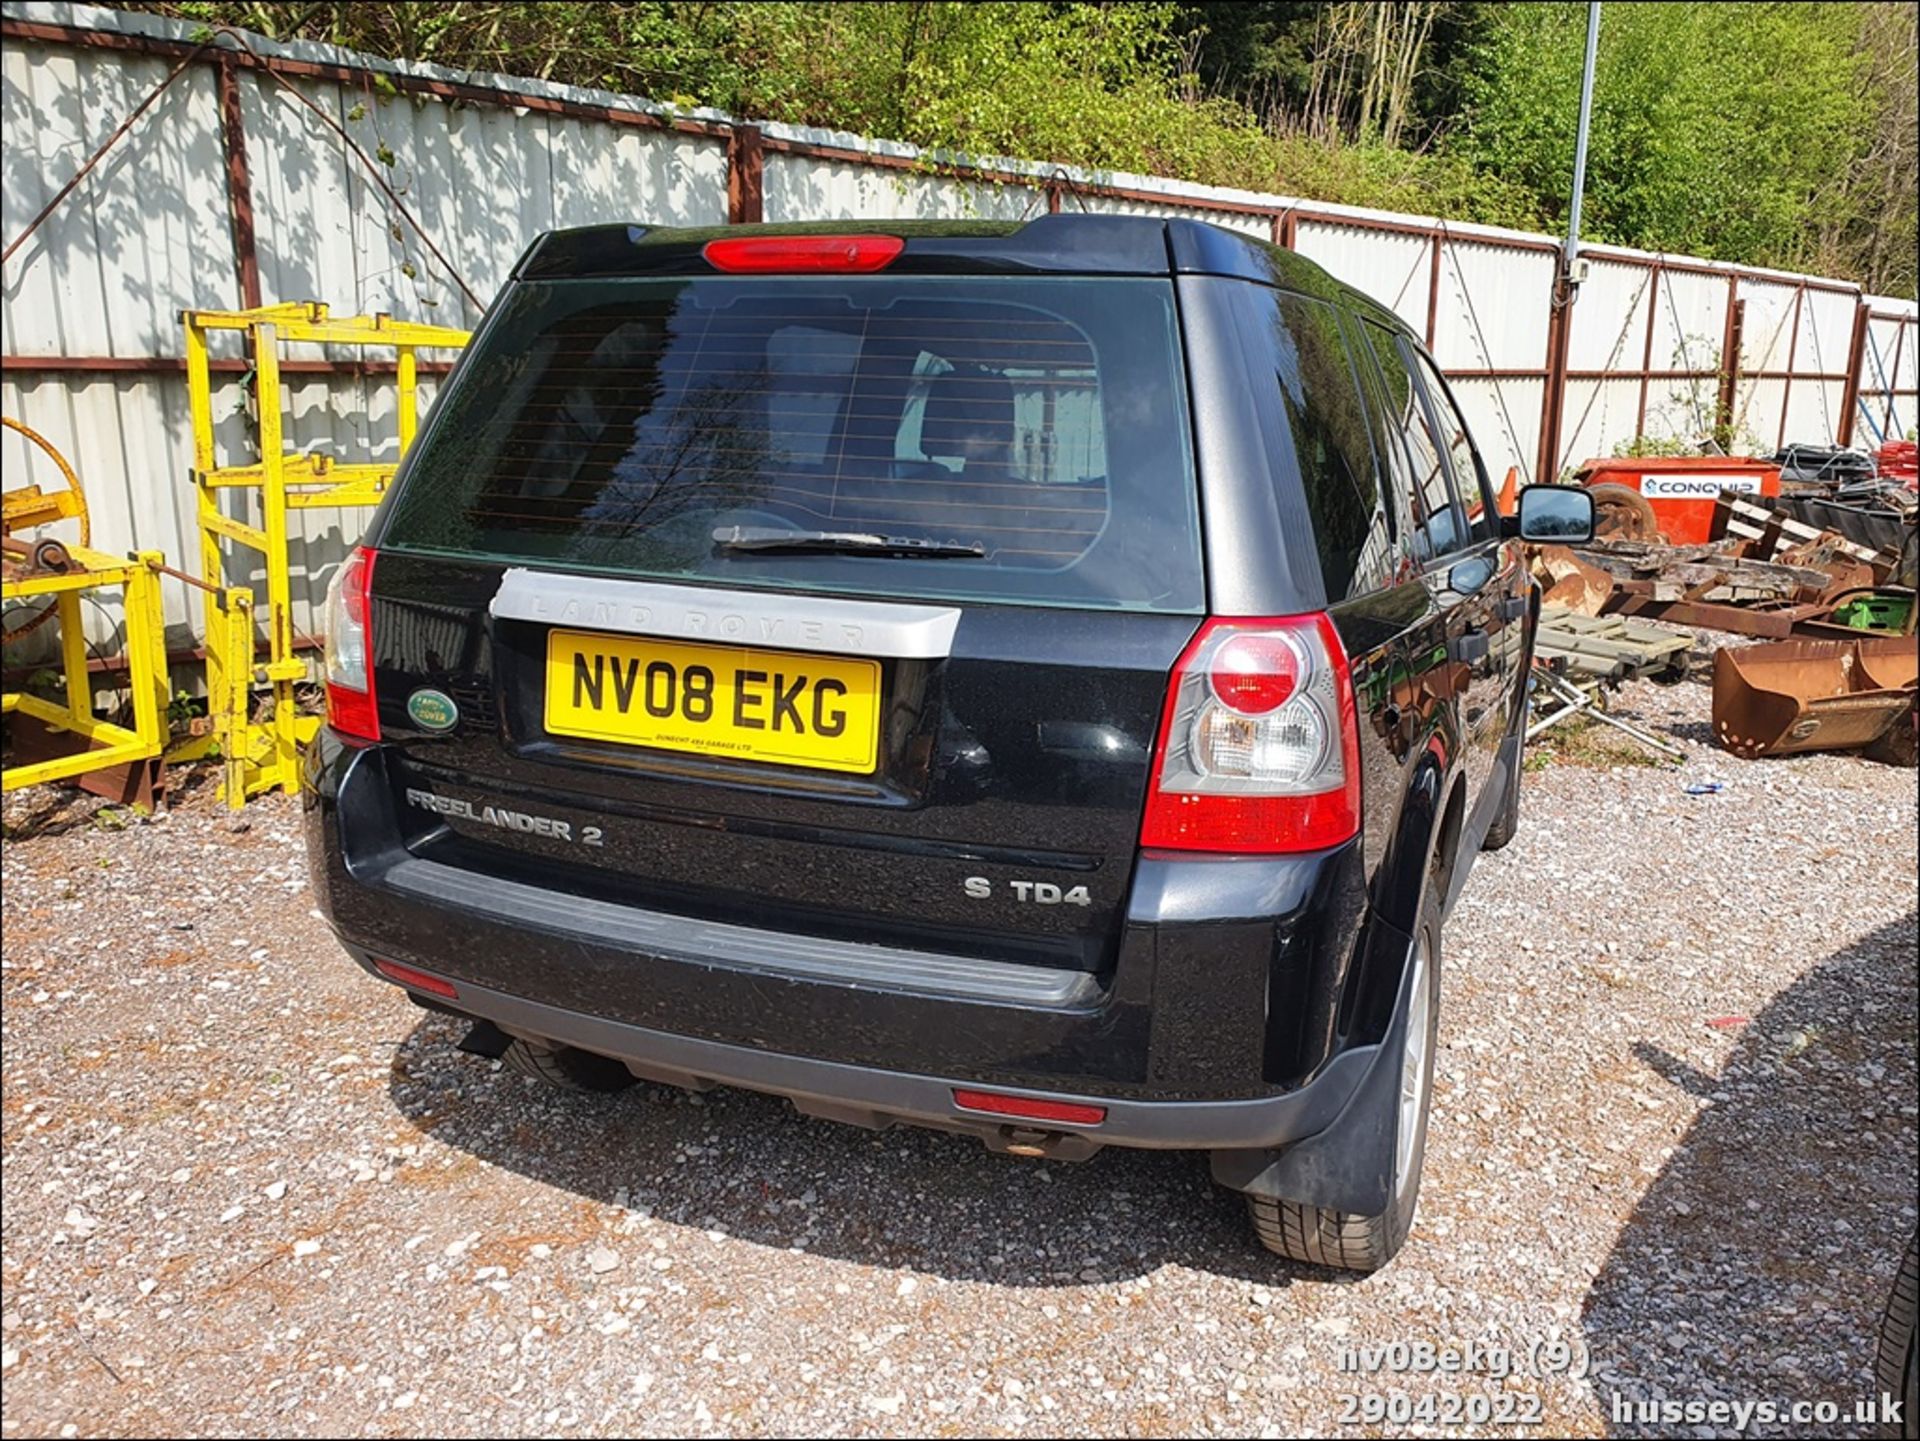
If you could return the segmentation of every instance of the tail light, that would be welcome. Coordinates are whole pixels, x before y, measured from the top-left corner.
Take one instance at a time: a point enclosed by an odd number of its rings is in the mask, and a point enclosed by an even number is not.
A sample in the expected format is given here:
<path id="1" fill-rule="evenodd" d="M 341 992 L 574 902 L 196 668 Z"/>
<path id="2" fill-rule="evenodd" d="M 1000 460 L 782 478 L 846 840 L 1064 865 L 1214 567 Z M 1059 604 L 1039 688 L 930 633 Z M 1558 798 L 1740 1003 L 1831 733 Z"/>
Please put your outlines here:
<path id="1" fill-rule="evenodd" d="M 373 675 L 370 595 L 376 552 L 363 547 L 354 550 L 335 576 L 327 592 L 324 664 L 328 724 L 339 734 L 374 743 L 381 740 Z"/>
<path id="2" fill-rule="evenodd" d="M 1271 854 L 1324 849 L 1350 840 L 1360 829 L 1358 738 L 1348 659 L 1329 617 L 1319 614 L 1268 619 L 1209 619 L 1174 668 L 1156 750 L 1154 777 L 1142 823 L 1142 848 L 1241 854 Z"/>
<path id="3" fill-rule="evenodd" d="M 716 270 L 729 273 L 872 273 L 888 267 L 902 251 L 905 243 L 900 237 L 884 235 L 779 235 L 730 238 L 712 241 L 703 246 L 702 255 Z"/>

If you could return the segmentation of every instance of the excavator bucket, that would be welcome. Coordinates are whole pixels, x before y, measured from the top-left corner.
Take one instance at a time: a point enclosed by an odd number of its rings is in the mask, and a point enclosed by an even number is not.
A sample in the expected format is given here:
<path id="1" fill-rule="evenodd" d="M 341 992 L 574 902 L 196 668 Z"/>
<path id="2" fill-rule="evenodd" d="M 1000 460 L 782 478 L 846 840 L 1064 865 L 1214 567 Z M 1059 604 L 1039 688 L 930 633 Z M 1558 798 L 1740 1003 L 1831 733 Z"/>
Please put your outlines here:
<path id="1" fill-rule="evenodd" d="M 1881 740 L 1897 722 L 1908 725 L 1920 692 L 1920 643 L 1910 636 L 1846 640 L 1793 640 L 1721 650 L 1715 655 L 1713 689 L 1713 728 L 1720 745 L 1741 758 L 1868 747 Z"/>

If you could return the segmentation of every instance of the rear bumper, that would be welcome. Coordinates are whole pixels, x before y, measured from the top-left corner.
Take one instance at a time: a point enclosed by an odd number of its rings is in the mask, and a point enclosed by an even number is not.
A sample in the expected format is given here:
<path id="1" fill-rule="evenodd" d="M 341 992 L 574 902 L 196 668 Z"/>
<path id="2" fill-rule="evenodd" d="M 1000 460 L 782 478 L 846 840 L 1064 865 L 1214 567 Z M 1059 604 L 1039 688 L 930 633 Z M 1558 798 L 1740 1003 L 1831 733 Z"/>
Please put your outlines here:
<path id="1" fill-rule="evenodd" d="M 1380 1047 L 1355 1047 L 1341 1053 L 1312 1083 L 1284 1094 L 1239 1100 L 1142 1101 L 1050 1090 L 1044 1092 L 994 1084 L 996 1094 L 1085 1103 L 1105 1108 L 1105 1119 L 1097 1125 L 1002 1121 L 957 1107 L 954 1090 L 981 1084 L 974 1079 L 910 1073 L 766 1051 L 639 1027 L 476 986 L 459 983 L 458 1012 L 489 1021 L 510 1034 L 575 1046 L 624 1061 L 643 1077 L 696 1090 L 722 1084 L 786 1097 L 806 1114 L 877 1129 L 900 1123 L 977 1133 L 991 1142 L 1034 1131 L 1065 1133 L 1099 1145 L 1162 1149 L 1274 1149 L 1328 1129 L 1350 1101 Z M 368 953 L 349 945 L 350 954 L 380 980 Z"/>
<path id="2" fill-rule="evenodd" d="M 1355 1096 L 1381 1045 L 1334 1043 L 1341 988 L 1366 981 L 1399 987 L 1390 959 L 1406 940 L 1377 920 L 1366 928 L 1357 844 L 1313 856 L 1246 862 L 1141 859 L 1117 961 L 1104 975 L 787 936 L 576 896 L 426 860 L 402 844 L 382 748 L 347 749 L 323 734 L 309 759 L 308 842 L 317 898 L 341 940 L 363 967 L 385 958 L 449 979 L 459 992 L 454 1008 L 516 1034 L 570 1044 L 625 1060 L 640 1074 L 689 1085 L 726 1084 L 790 1096 L 803 1111 L 874 1126 L 904 1121 L 1002 1137 L 1011 1129 L 954 1105 L 956 1086 L 1104 1106 L 1099 1126 L 1048 1125 L 1096 1144 L 1207 1149 L 1271 1150 L 1328 1129 Z"/>

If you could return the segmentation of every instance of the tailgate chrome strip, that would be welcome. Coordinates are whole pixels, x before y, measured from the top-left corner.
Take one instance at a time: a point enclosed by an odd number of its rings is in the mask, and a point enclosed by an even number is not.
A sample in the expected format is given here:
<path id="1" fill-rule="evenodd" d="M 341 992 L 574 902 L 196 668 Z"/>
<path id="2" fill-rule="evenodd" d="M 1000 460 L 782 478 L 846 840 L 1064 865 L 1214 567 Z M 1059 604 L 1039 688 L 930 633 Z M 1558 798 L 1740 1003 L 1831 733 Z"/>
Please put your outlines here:
<path id="1" fill-rule="evenodd" d="M 512 568 L 506 572 L 489 608 L 493 617 L 610 632 L 753 646 L 780 650 L 905 659 L 941 659 L 949 655 L 960 609 L 858 599 L 688 586 Z"/>

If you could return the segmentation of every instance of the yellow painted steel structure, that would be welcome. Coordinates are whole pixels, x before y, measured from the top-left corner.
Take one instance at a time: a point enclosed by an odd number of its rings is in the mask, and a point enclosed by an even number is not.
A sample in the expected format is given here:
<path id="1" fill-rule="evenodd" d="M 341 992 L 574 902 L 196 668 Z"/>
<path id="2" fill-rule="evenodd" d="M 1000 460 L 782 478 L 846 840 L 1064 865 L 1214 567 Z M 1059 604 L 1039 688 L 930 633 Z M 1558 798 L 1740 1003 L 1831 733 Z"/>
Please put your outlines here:
<path id="1" fill-rule="evenodd" d="M 12 417 L 0 417 L 0 425 L 21 435 L 45 454 L 62 476 L 64 489 L 50 492 L 33 483 L 0 493 L 0 534 L 9 535 L 17 531 L 70 519 L 77 523 L 82 547 L 91 543 L 90 518 L 83 489 L 76 473 L 61 452 L 37 432 Z"/>
<path id="2" fill-rule="evenodd" d="M 159 552 L 144 552 L 124 560 L 80 545 L 67 545 L 68 570 L 42 572 L 0 582 L 0 592 L 8 601 L 53 596 L 61 635 L 65 693 L 64 705 L 24 692 L 5 692 L 0 698 L 5 713 L 30 716 L 56 729 L 73 733 L 91 746 L 75 754 L 8 768 L 0 773 L 0 790 L 70 778 L 110 766 L 160 757 L 167 743 L 170 688 L 159 577 L 165 560 Z M 82 612 L 82 596 L 90 590 L 118 587 L 124 592 L 125 651 L 133 717 L 131 728 L 95 717 Z"/>
<path id="3" fill-rule="evenodd" d="M 398 454 L 403 456 L 417 434 L 417 352 L 421 349 L 459 349 L 470 339 L 464 330 L 394 320 L 386 315 L 335 318 L 318 302 L 296 302 L 242 311 L 183 311 L 203 577 L 213 588 L 206 602 L 206 665 L 211 733 L 173 753 L 177 759 L 217 753 L 225 764 L 222 795 L 235 810 L 249 797 L 275 788 L 294 795 L 299 789 L 299 749 L 318 730 L 319 718 L 298 714 L 294 685 L 308 678 L 308 662 L 295 651 L 287 518 L 293 510 L 378 504 L 398 465 L 394 463 L 341 463 L 324 454 L 287 453 L 284 448 L 284 396 L 280 346 L 298 343 L 387 348 L 396 352 Z M 261 458 L 248 464 L 220 466 L 216 457 L 209 336 L 219 331 L 244 333 L 250 343 Z M 255 665 L 255 609 L 251 595 L 231 589 L 225 574 L 227 541 L 264 557 L 267 660 Z M 260 495 L 258 525 L 232 517 L 221 505 L 222 491 L 252 489 Z M 257 678 L 271 688 L 270 702 L 259 720 L 252 717 L 252 689 Z"/>
<path id="4" fill-rule="evenodd" d="M 71 778 L 97 769 L 151 760 L 161 754 L 167 742 L 170 689 L 159 578 L 165 560 L 159 552 L 143 552 L 129 560 L 90 549 L 90 524 L 84 491 L 70 463 L 46 438 L 11 417 L 0 417 L 0 423 L 23 436 L 49 458 L 63 479 L 64 489 L 48 491 L 33 483 L 6 490 L 0 498 L 0 536 L 23 563 L 17 574 L 0 577 L 0 599 L 23 601 L 49 596 L 60 630 L 65 704 L 22 691 L 0 692 L 0 713 L 24 715 L 76 736 L 83 744 L 78 753 L 0 769 L 0 791 Z M 83 595 L 94 589 L 122 588 L 127 676 L 134 721 L 130 728 L 99 719 L 94 713 L 82 608 Z M 76 523 L 81 541 L 58 546 L 58 568 L 35 569 L 30 560 L 34 548 L 17 539 L 20 532 L 65 521 Z"/>

